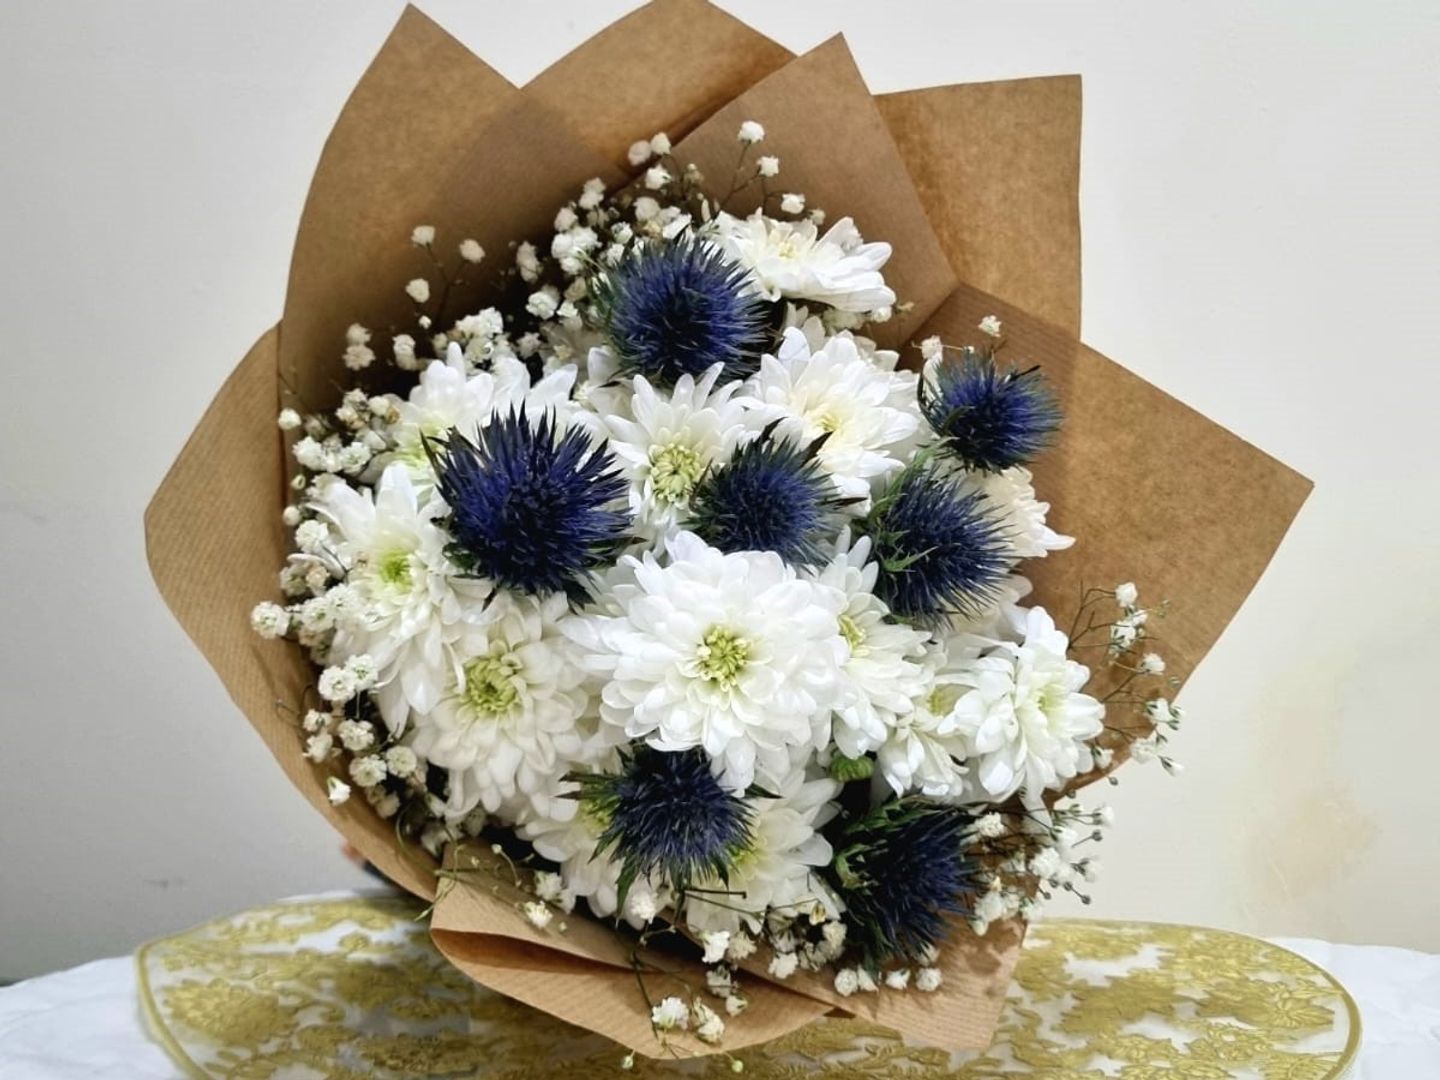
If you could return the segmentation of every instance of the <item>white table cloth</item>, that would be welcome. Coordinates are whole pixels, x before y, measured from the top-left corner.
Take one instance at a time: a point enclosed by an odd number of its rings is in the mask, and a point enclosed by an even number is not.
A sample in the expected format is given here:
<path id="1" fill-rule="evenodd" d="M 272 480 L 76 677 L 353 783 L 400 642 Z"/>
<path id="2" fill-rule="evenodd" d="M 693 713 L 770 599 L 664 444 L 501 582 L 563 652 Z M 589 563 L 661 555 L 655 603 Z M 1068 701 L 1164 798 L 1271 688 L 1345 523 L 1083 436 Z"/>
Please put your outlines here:
<path id="1" fill-rule="evenodd" d="M 162 1048 L 148 1037 L 140 1011 L 134 960 L 129 956 L 102 960 L 0 989 L 0 1080 L 73 1080 L 112 1077 L 134 1080 L 174 1080 L 184 1077 Z M 1362 1011 L 1363 1047 L 1351 1076 L 1374 1080 L 1435 1080 L 1440 1077 L 1440 956 L 1395 948 L 1336 945 L 1314 940 L 1280 938 L 1275 942 L 1323 966 L 1344 984 Z"/>

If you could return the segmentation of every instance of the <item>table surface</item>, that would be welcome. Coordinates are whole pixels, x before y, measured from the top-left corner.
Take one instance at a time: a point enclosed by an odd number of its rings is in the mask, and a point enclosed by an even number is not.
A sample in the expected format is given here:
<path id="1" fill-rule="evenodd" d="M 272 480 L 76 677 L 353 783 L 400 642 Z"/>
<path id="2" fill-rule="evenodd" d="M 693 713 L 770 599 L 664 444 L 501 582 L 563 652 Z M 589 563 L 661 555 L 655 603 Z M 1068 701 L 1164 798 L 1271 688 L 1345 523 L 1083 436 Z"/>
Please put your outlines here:
<path id="1" fill-rule="evenodd" d="M 0 1080 L 66 1080 L 83 1077 L 124 1077 L 136 1080 L 169 1080 L 183 1076 L 162 1048 L 147 1035 L 141 1012 L 134 957 L 119 957 L 96 961 L 0 990 Z M 1387 947 L 1346 946 L 1312 940 L 1278 938 L 1273 941 L 1321 965 L 1345 985 L 1361 1010 L 1364 1034 L 1362 1050 L 1350 1076 L 1379 1080 L 1431 1080 L 1440 1075 L 1440 956 Z"/>

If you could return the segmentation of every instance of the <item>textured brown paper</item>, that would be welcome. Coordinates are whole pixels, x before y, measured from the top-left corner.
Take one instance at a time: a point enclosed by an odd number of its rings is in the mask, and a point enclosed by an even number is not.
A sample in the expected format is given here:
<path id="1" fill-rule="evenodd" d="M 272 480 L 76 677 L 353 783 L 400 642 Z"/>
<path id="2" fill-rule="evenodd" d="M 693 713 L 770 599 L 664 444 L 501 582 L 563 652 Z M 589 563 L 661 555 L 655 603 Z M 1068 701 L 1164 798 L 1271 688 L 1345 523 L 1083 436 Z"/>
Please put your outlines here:
<path id="1" fill-rule="evenodd" d="M 355 847 L 396 883 L 419 896 L 434 895 L 433 868 L 396 846 L 392 828 L 359 799 L 334 808 L 326 797 L 325 774 L 303 758 L 299 722 L 306 700 L 313 700 L 314 673 L 300 649 L 283 641 L 265 641 L 247 630 L 247 613 L 261 597 L 274 596 L 288 541 L 279 517 L 285 502 L 283 444 L 274 420 L 279 401 L 277 334 L 273 329 L 258 341 L 217 394 L 147 508 L 145 519 L 147 550 L 153 575 L 166 602 L 222 680 L 230 696 L 260 733 L 291 780 Z"/>
<path id="2" fill-rule="evenodd" d="M 975 934 L 966 921 L 951 918 L 948 942 L 936 964 L 944 976 L 939 992 L 928 993 L 913 989 L 902 993 L 858 993 L 845 998 L 834 989 L 834 972 L 797 972 L 783 984 L 789 990 L 828 1004 L 833 1011 L 884 1025 L 924 1043 L 952 1050 L 981 1049 L 989 1044 L 1000 1015 L 1025 934 L 1026 924 L 1015 920 L 993 923 L 984 937 Z M 768 957 L 758 957 L 741 965 L 753 976 L 763 978 Z"/>
<path id="3" fill-rule="evenodd" d="M 1080 583 L 1137 579 L 1147 596 L 1170 596 L 1181 614 L 1166 629 L 1168 651 L 1183 674 L 1202 656 L 1258 576 L 1305 491 L 1305 481 L 1073 340 L 1078 314 L 1078 87 L 1068 78 L 917 91 L 873 102 L 839 38 L 798 59 L 701 0 L 659 0 L 593 39 L 520 91 L 410 8 L 354 92 L 325 147 L 299 229 L 282 324 L 259 340 L 218 394 L 146 511 L 147 543 L 153 572 L 167 602 L 296 785 L 372 863 L 417 896 L 435 896 L 435 863 L 412 848 L 399 849 L 389 827 L 358 799 L 334 808 L 325 797 L 325 772 L 303 760 L 298 722 L 314 680 L 298 648 L 251 634 L 247 616 L 256 601 L 273 595 L 289 540 L 280 522 L 287 462 L 274 419 L 282 398 L 320 409 L 336 397 L 345 327 L 358 317 L 380 335 L 410 321 L 399 283 L 429 273 L 424 255 L 405 243 L 414 224 L 435 224 L 445 244 L 472 235 L 490 250 L 492 273 L 510 240 L 541 232 L 559 202 L 593 174 L 618 181 L 625 143 L 666 129 L 715 182 L 728 179 L 740 120 L 760 119 L 783 166 L 777 190 L 796 190 L 896 247 L 887 276 L 912 309 L 881 329 L 895 346 L 936 331 L 959 343 L 992 310 L 1006 319 L 1012 354 L 1044 363 L 1071 411 L 1069 427 L 1038 478 L 1059 527 L 1082 537 L 1075 551 L 1034 565 L 1042 598 L 1057 606 Z M 650 1054 L 658 1052 L 625 949 L 598 925 L 574 916 L 565 935 L 539 933 L 519 916 L 505 891 L 462 881 L 444 890 L 434 911 L 435 942 L 464 970 L 488 985 Z M 793 1030 L 836 1005 L 948 1048 L 985 1045 L 1024 930 L 1004 925 L 980 941 L 959 927 L 941 992 L 839 999 L 824 979 L 804 975 L 777 987 L 748 978 L 753 1007 L 731 1023 L 725 1046 L 735 1048 Z M 1033 319 L 956 283 L 957 274 L 1042 311 L 1060 327 Z M 702 982 L 695 961 L 653 953 L 656 965 Z M 450 315 L 486 295 L 483 277 L 467 285 Z"/>
<path id="4" fill-rule="evenodd" d="M 305 408 L 322 409 L 335 398 L 339 371 L 327 361 L 344 348 L 344 329 L 363 311 L 371 327 L 382 330 L 406 312 L 407 298 L 394 287 L 425 270 L 423 256 L 405 244 L 413 225 L 427 223 L 433 171 L 477 145 L 485 127 L 520 95 L 509 83 L 414 8 L 407 7 L 389 38 L 352 93 L 327 140 L 313 178 L 297 234 L 281 328 L 280 368 L 287 386 Z"/>
<path id="5" fill-rule="evenodd" d="M 604 924 L 579 916 L 552 921 L 552 929 L 538 930 L 521 915 L 518 905 L 532 898 L 510 882 L 508 866 L 468 849 L 448 854 L 447 868 L 490 867 L 481 884 L 465 888 L 442 887 L 431 920 L 432 936 L 439 950 L 462 970 L 490 988 L 543 1009 L 574 1024 L 601 1031 L 621 1043 L 658 1056 L 662 1052 L 652 1033 L 629 945 Z M 743 1021 L 729 1023 L 723 1047 L 731 1051 L 777 1037 L 829 1012 L 828 1003 L 761 980 L 750 980 L 745 991 L 751 1002 Z M 695 962 L 692 948 L 683 956 L 655 945 L 638 951 L 634 959 L 644 966 L 644 991 L 652 1001 L 673 993 L 687 995 L 704 982 L 704 969 Z M 684 1053 L 714 1052 L 689 1035 L 678 1033 L 668 1039 L 672 1049 Z"/>
<path id="6" fill-rule="evenodd" d="M 432 930 L 433 939 L 445 957 L 478 982 L 578 1026 L 600 1033 L 647 1056 L 666 1057 L 731 1052 L 775 1039 L 826 1015 L 830 1008 L 826 1004 L 760 980 L 749 980 L 746 991 L 750 1004 L 741 1017 L 728 1019 L 722 1046 L 709 1046 L 683 1032 L 667 1035 L 668 1051 L 658 1043 L 634 972 L 628 968 L 565 957 L 561 963 L 555 950 L 502 936 Z M 689 995 L 695 991 L 698 967 L 686 971 L 683 982 L 652 972 L 645 975 L 645 986 L 654 1001 L 669 994 Z"/>
<path id="7" fill-rule="evenodd" d="M 546 105 L 521 93 L 417 10 L 409 7 L 352 94 L 322 152 L 297 232 L 280 338 L 281 369 L 286 386 L 306 409 L 322 408 L 338 399 L 340 369 L 332 361 L 344 350 L 345 330 L 362 312 L 383 354 L 391 329 L 414 324 L 403 284 L 413 277 L 427 277 L 436 296 L 442 287 L 430 259 L 407 241 L 415 224 L 435 226 L 438 254 L 451 272 L 458 266 L 454 248 L 461 238 L 476 238 L 490 255 L 469 287 L 454 295 L 446 311 L 452 317 L 470 310 L 487 294 L 483 286 L 509 258 L 508 243 L 543 231 L 561 205 L 589 178 L 620 179 L 612 163 L 582 143 Z"/>
<path id="8" fill-rule="evenodd" d="M 1081 92 L 1078 75 L 930 88 L 881 96 L 876 101 L 894 136 L 944 250 L 960 280 L 995 295 L 1078 336 L 1080 327 L 1080 232 L 1078 198 Z"/>
<path id="9" fill-rule="evenodd" d="M 787 50 L 704 0 L 656 0 L 608 27 L 540 74 L 523 90 L 561 117 L 586 144 L 624 169 L 629 145 L 663 131 L 676 143 L 721 107 L 793 58 Z"/>

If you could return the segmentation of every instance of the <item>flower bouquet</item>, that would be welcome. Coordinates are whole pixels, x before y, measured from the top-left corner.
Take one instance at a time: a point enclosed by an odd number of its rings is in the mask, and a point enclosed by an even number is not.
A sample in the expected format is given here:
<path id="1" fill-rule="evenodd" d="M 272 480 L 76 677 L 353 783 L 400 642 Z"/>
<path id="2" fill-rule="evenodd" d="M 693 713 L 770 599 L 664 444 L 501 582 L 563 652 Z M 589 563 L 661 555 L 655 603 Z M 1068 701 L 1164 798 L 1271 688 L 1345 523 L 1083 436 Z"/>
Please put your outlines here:
<path id="1" fill-rule="evenodd" d="M 1158 757 L 1181 714 L 1172 696 L 1239 607 L 1309 490 L 1302 478 L 1078 342 L 1078 81 L 1049 79 L 871 97 L 840 38 L 797 58 L 700 0 L 660 0 L 612 27 L 519 90 L 409 8 L 341 114 L 318 167 L 295 246 L 284 316 L 230 376 L 156 495 L 145 519 L 152 567 L 166 599 L 295 783 L 371 863 L 430 906 L 436 946 L 477 981 L 650 1055 L 729 1052 L 839 1010 L 954 1050 L 987 1043 L 1029 918 L 1047 895 L 1084 889 L 1107 812 L 1072 797 L 1127 758 Z"/>

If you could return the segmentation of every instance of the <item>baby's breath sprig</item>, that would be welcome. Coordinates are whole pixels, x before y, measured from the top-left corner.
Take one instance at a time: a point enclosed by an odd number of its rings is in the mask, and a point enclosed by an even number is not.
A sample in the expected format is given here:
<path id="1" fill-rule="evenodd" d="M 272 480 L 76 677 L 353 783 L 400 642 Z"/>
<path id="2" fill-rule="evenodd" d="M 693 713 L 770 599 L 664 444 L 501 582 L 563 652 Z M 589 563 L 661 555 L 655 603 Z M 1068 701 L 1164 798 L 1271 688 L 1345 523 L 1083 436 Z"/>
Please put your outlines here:
<path id="1" fill-rule="evenodd" d="M 971 908 L 970 923 L 975 932 L 983 935 L 993 922 L 1010 917 L 1032 920 L 1041 902 L 1051 898 L 1056 891 L 1070 892 L 1086 905 L 1092 901 L 1081 885 L 1095 878 L 1099 863 L 1093 856 L 1076 854 L 1076 848 L 1103 840 L 1102 828 L 1114 821 L 1109 807 L 1090 809 L 1060 803 L 1048 809 L 1030 808 L 1017 803 L 989 809 L 975 819 L 966 841 L 981 867 L 982 892 Z"/>
<path id="2" fill-rule="evenodd" d="M 779 173 L 779 159 L 772 156 L 762 156 L 753 168 L 747 168 L 747 161 L 753 148 L 765 139 L 765 128 L 755 120 L 746 120 L 740 126 L 737 133 L 739 150 L 730 185 L 725 195 L 718 200 L 718 208 L 723 212 L 732 199 L 754 183 L 759 182 L 764 190 L 764 180 Z"/>
<path id="3" fill-rule="evenodd" d="M 1123 748 L 1131 759 L 1141 763 L 1156 759 L 1167 772 L 1178 775 L 1184 768 L 1171 756 L 1161 752 L 1179 726 L 1184 712 L 1158 691 L 1179 688 L 1179 679 L 1166 675 L 1167 665 L 1162 655 L 1151 647 L 1156 640 L 1151 632 L 1151 618 L 1162 619 L 1170 612 L 1168 600 L 1151 609 L 1140 607 L 1137 587 L 1129 581 L 1111 589 L 1094 587 L 1084 589 L 1070 632 L 1071 650 L 1103 650 L 1105 665 L 1116 675 L 1116 682 L 1102 697 L 1108 709 L 1105 730 L 1092 748 L 1095 769 L 1107 771 L 1114 765 L 1116 751 Z M 1117 707 L 1123 707 L 1139 722 L 1117 723 L 1114 718 Z M 1113 601 L 1117 613 L 1111 617 L 1101 613 Z M 1115 784 L 1118 780 L 1111 775 L 1108 782 Z"/>

